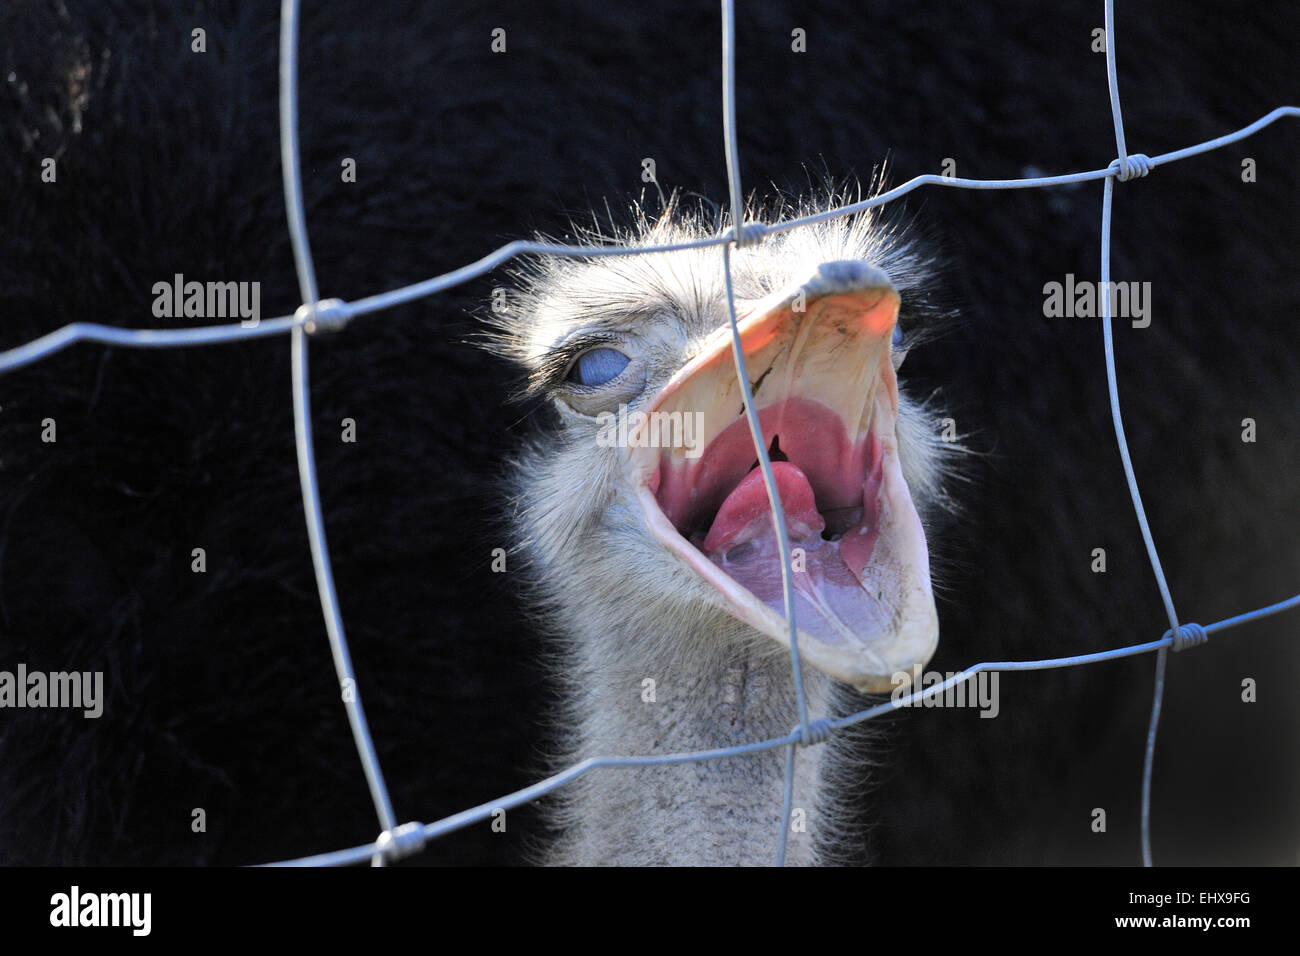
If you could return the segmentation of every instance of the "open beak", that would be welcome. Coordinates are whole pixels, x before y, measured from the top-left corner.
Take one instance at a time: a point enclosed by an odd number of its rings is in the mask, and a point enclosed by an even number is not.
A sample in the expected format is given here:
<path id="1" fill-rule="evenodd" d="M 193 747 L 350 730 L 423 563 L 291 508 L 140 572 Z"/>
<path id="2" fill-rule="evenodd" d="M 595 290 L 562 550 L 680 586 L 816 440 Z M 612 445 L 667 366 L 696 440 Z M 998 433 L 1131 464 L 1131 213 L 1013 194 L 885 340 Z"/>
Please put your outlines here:
<path id="1" fill-rule="evenodd" d="M 887 276 L 863 261 L 823 263 L 809 279 L 756 302 L 737 302 L 739 329 L 764 442 L 768 445 L 789 534 L 800 652 L 806 662 L 865 692 L 890 691 L 933 655 L 939 636 L 924 533 L 899 463 L 896 430 L 898 390 L 890 348 L 900 300 Z M 725 325 L 710 337 L 701 352 L 676 373 L 648 406 L 640 438 L 629 436 L 631 480 L 651 535 L 713 587 L 721 607 L 788 648 L 779 547 L 731 353 L 731 330 Z M 660 441 L 668 421 L 688 440 Z"/>

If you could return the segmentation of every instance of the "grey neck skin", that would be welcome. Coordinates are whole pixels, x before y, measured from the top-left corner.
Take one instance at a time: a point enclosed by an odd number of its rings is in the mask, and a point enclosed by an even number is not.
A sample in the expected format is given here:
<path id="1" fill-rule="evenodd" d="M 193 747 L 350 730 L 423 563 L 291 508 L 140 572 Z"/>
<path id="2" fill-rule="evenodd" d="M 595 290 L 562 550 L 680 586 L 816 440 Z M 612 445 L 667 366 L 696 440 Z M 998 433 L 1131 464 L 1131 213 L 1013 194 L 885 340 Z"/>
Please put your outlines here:
<path id="1" fill-rule="evenodd" d="M 736 638 L 740 625 L 723 625 L 733 633 L 661 635 L 652 641 L 611 633 L 584 635 L 569 643 L 570 713 L 579 742 L 570 757 L 648 755 L 708 750 L 786 736 L 798 723 L 789 656 Z M 773 865 L 776 860 L 781 818 L 786 747 L 749 755 L 649 768 L 600 768 L 567 787 L 555 816 L 562 835 L 546 862 L 583 865 Z M 788 866 L 817 863 L 816 840 L 822 813 L 824 746 L 797 747 L 792 821 L 786 859 Z M 826 715 L 831 691 L 829 679 L 807 667 L 803 668 L 810 720 Z"/>

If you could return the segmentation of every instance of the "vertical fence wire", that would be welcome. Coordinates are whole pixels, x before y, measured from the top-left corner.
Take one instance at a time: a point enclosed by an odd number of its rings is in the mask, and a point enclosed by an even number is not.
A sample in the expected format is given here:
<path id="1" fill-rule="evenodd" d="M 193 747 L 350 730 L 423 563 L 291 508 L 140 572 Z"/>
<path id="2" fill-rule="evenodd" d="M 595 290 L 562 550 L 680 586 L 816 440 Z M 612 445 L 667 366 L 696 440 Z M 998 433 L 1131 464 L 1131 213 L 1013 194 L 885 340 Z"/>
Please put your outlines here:
<path id="1" fill-rule="evenodd" d="M 296 450 L 302 498 L 315 576 L 327 634 L 351 730 L 382 831 L 390 832 L 396 824 L 390 798 L 368 726 L 340 612 L 322 514 L 312 438 L 307 333 L 303 325 L 295 325 L 291 332 L 291 369 Z M 313 317 L 319 297 L 306 226 L 299 155 L 297 100 L 297 50 L 300 0 L 283 0 L 281 11 L 280 110 L 281 160 L 286 210 L 297 275 L 307 317 Z M 376 853 L 372 863 L 382 865 L 383 857 Z"/>
<path id="2" fill-rule="evenodd" d="M 1148 556 L 1173 634 L 1180 633 L 1179 621 L 1141 498 L 1122 422 L 1119 401 L 1112 326 L 1110 270 L 1112 204 L 1115 177 L 1108 177 L 1103 183 L 1100 272 L 1103 336 L 1109 399 L 1112 419 L 1127 485 Z M 1150 801 L 1156 740 L 1162 704 L 1168 653 L 1167 647 L 1157 651 L 1152 702 L 1144 756 L 1141 791 L 1141 847 L 1144 866 L 1153 866 L 1150 836 Z M 1118 87 L 1113 0 L 1105 0 L 1105 35 L 1108 84 L 1118 157 L 1116 176 L 1128 179 L 1130 159 L 1127 152 Z"/>
<path id="3" fill-rule="evenodd" d="M 778 544 L 784 609 L 786 618 L 797 714 L 802 741 L 808 742 L 808 715 L 799 648 L 799 633 L 796 621 L 790 545 L 783 504 L 778 491 L 765 436 L 756 410 L 736 312 L 731 263 L 731 244 L 723 245 L 724 274 L 733 359 L 744 402 L 744 411 L 761 470 Z M 743 244 L 745 232 L 745 211 L 740 174 L 735 91 L 735 43 L 734 0 L 721 0 L 722 15 L 723 117 L 724 146 L 731 203 L 733 240 L 738 249 Z M 792 743 L 788 752 L 783 783 L 784 803 L 778 842 L 777 866 L 785 864 L 792 800 L 795 748 Z"/>

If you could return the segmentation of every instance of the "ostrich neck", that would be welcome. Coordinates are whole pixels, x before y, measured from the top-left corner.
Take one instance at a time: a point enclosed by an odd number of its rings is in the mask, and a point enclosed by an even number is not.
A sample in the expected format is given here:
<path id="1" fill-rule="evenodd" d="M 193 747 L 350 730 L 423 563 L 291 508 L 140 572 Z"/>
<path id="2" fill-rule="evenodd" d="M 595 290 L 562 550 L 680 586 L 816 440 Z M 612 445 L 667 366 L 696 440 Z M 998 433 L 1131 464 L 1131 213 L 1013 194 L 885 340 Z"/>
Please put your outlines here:
<path id="1" fill-rule="evenodd" d="M 578 731 L 577 757 L 663 754 L 715 749 L 784 736 L 798 723 L 790 661 L 786 653 L 761 653 L 740 637 L 739 625 L 711 614 L 708 625 L 665 632 L 663 616 L 653 621 L 655 633 L 633 633 L 605 622 L 571 622 L 571 709 Z M 781 823 L 786 747 L 749 755 L 650 768 L 601 768 L 581 778 L 558 817 L 563 831 L 555 862 L 581 864 L 631 864 L 770 865 L 775 862 Z M 797 749 L 792 820 L 786 863 L 815 863 L 824 745 Z M 804 677 L 810 720 L 826 715 L 831 687 L 826 677 L 805 667 Z"/>

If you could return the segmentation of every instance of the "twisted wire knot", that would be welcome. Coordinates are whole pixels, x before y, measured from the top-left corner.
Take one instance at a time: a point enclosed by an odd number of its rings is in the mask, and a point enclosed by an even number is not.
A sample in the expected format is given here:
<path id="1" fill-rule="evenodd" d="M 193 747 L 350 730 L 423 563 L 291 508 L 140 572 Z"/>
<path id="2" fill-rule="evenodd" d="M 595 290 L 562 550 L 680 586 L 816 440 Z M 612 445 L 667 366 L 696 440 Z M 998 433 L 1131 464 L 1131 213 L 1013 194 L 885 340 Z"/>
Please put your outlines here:
<path id="1" fill-rule="evenodd" d="M 313 309 L 311 305 L 303 303 L 295 312 L 295 320 L 310 334 L 319 331 L 336 331 L 344 327 L 352 317 L 352 310 L 345 301 L 335 298 L 319 300 Z"/>
<path id="2" fill-rule="evenodd" d="M 1208 635 L 1203 627 L 1196 623 L 1184 623 L 1179 626 L 1177 634 L 1173 634 L 1172 630 L 1167 630 L 1162 637 L 1167 638 L 1172 637 L 1171 648 L 1175 653 L 1208 642 Z"/>
<path id="3" fill-rule="evenodd" d="M 417 822 L 408 822 L 381 833 L 376 841 L 376 852 L 381 855 L 386 862 L 394 861 L 419 852 L 425 847 L 424 826 Z"/>
<path id="4" fill-rule="evenodd" d="M 804 746 L 823 743 L 829 740 L 832 732 L 832 723 L 830 719 L 822 718 L 797 727 L 800 737 L 800 743 Z"/>
<path id="5" fill-rule="evenodd" d="M 1148 175 L 1152 167 L 1149 157 L 1145 154 L 1135 153 L 1111 162 L 1108 169 L 1114 171 L 1119 181 L 1126 182 L 1132 179 L 1144 177 Z"/>
<path id="6" fill-rule="evenodd" d="M 766 225 L 756 222 L 749 222 L 741 225 L 738 231 L 737 246 L 743 246 L 752 245 L 762 240 L 766 235 L 768 230 Z"/>

